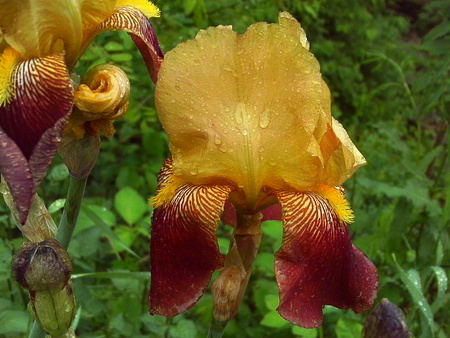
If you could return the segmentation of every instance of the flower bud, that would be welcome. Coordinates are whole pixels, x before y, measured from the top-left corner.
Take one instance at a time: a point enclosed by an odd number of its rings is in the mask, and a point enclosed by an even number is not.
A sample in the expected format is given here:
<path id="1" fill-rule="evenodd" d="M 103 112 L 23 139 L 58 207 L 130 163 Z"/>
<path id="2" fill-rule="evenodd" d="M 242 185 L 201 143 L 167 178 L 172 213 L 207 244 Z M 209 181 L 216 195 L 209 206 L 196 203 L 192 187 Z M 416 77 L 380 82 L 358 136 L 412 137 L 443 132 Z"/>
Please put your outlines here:
<path id="1" fill-rule="evenodd" d="M 56 288 L 61 289 L 68 283 L 72 270 L 72 265 L 69 257 L 63 246 L 54 239 L 49 239 L 38 243 L 32 242 L 25 242 L 13 257 L 12 268 L 14 277 L 17 283 L 27 290 L 34 291 L 42 291 Z"/>
<path id="2" fill-rule="evenodd" d="M 33 314 L 40 325 L 51 337 L 60 337 L 61 335 L 70 336 L 70 326 L 75 314 L 75 302 L 72 289 L 71 280 L 61 289 L 58 288 L 35 292 L 30 292 L 31 299 L 31 303 L 30 303 Z"/>
<path id="3" fill-rule="evenodd" d="M 73 177 L 80 179 L 86 178 L 90 173 L 96 163 L 100 149 L 100 137 L 97 135 L 86 135 L 85 137 L 79 140 L 66 136 L 64 136 L 58 147 L 58 152 L 63 160 L 64 163 Z"/>
<path id="4" fill-rule="evenodd" d="M 74 91 L 74 108 L 64 132 L 65 135 L 78 140 L 84 138 L 85 134 L 96 135 L 102 133 L 110 138 L 114 133 L 113 121 L 124 117 L 128 107 L 128 102 L 130 91 L 130 84 L 125 72 L 118 67 L 111 64 L 103 64 L 95 67 L 88 71 L 83 77 L 80 86 Z"/>
<path id="5" fill-rule="evenodd" d="M 365 323 L 363 331 L 363 338 L 407 338 L 411 337 L 407 327 L 405 317 L 401 309 L 386 299 L 382 299 L 380 303 L 376 307 L 373 312 L 369 315 Z"/>
<path id="6" fill-rule="evenodd" d="M 242 278 L 241 270 L 236 266 L 225 267 L 221 272 L 220 275 L 214 283 L 212 287 L 212 291 L 214 306 L 214 318 L 216 321 L 223 322 L 229 320 L 236 312 L 239 306 L 238 298 L 240 293 Z"/>
<path id="7" fill-rule="evenodd" d="M 70 337 L 70 333 L 66 335 L 68 332 L 75 313 L 75 301 L 73 295 L 70 277 L 72 270 L 72 265 L 68 254 L 63 246 L 54 239 L 50 239 L 40 242 L 25 242 L 13 257 L 12 268 L 14 277 L 17 283 L 24 288 L 29 290 L 30 296 L 30 306 L 35 317 L 41 327 L 53 337 L 60 337 L 62 334 Z"/>

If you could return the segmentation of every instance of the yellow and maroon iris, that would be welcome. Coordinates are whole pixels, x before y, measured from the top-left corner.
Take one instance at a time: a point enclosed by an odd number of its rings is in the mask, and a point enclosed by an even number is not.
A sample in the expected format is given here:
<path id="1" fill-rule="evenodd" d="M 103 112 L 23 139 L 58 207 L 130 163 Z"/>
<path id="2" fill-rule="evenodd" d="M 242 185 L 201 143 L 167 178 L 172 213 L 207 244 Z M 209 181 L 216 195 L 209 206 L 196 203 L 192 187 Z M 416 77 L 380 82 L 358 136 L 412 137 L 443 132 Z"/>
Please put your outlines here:
<path id="1" fill-rule="evenodd" d="M 347 224 L 354 218 L 341 186 L 365 161 L 340 123 L 331 116 L 329 90 L 321 76 L 318 62 L 309 51 L 309 44 L 299 23 L 287 13 L 281 13 L 278 24 L 257 23 L 249 27 L 245 34 L 239 35 L 229 27 L 220 26 L 201 31 L 195 39 L 181 44 L 166 55 L 159 74 L 156 89 L 156 105 L 161 122 L 168 134 L 172 156 L 166 163 L 160 175 L 158 193 L 152 201 L 155 208 L 152 223 L 150 313 L 166 316 L 177 315 L 195 304 L 209 283 L 213 270 L 223 267 L 224 259 L 218 249 L 216 230 L 219 219 L 234 224 L 236 218 L 261 212 L 265 218 L 282 218 L 284 231 L 283 243 L 275 258 L 276 277 L 280 292 L 279 314 L 293 323 L 309 328 L 321 325 L 323 305 L 329 305 L 361 312 L 370 308 L 376 296 L 377 282 L 376 268 L 364 254 L 351 243 Z M 234 225 L 238 233 L 239 223 Z"/>
<path id="2" fill-rule="evenodd" d="M 25 223 L 32 198 L 52 159 L 73 107 L 74 91 L 70 73 L 78 60 L 94 37 L 101 32 L 107 30 L 123 30 L 129 33 L 144 57 L 148 70 L 155 81 L 163 55 L 148 18 L 159 16 L 159 10 L 152 3 L 145 0 L 101 0 L 97 1 L 37 0 L 23 1 L 7 0 L 2 2 L 0 11 L 0 171 L 10 188 L 21 223 Z"/>

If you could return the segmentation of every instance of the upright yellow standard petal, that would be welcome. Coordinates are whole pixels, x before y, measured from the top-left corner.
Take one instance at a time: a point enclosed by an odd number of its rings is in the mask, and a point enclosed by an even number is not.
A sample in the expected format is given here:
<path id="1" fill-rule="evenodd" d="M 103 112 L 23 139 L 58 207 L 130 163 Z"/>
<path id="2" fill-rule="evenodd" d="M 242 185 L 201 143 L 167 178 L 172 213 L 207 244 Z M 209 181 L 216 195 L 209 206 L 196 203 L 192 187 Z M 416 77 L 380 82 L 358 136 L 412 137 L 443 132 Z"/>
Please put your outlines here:
<path id="1" fill-rule="evenodd" d="M 5 0 L 1 2 L 0 11 L 0 26 L 3 33 L 3 37 L 7 44 L 19 52 L 22 57 L 26 59 L 45 56 L 51 54 L 60 52 L 64 49 L 67 55 L 73 53 L 79 48 L 81 42 L 82 22 L 80 7 L 78 1 L 62 0 Z"/>
<path id="2" fill-rule="evenodd" d="M 357 155 L 354 146 L 331 117 L 329 91 L 321 76 L 318 62 L 308 50 L 309 46 L 304 32 L 299 23 L 287 13 L 281 13 L 279 24 L 258 23 L 251 26 L 244 35 L 238 35 L 229 27 L 210 28 L 199 33 L 195 40 L 184 43 L 167 53 L 160 72 L 156 89 L 156 102 L 161 121 L 169 136 L 171 150 L 174 158 L 174 173 L 184 180 L 196 184 L 219 182 L 232 182 L 244 191 L 248 208 L 254 205 L 266 187 L 277 190 L 289 190 L 308 191 L 322 183 L 332 186 L 338 185 L 354 171 Z M 334 145 L 328 146 L 328 140 L 335 141 Z M 335 153 L 340 148 L 343 157 Z"/>

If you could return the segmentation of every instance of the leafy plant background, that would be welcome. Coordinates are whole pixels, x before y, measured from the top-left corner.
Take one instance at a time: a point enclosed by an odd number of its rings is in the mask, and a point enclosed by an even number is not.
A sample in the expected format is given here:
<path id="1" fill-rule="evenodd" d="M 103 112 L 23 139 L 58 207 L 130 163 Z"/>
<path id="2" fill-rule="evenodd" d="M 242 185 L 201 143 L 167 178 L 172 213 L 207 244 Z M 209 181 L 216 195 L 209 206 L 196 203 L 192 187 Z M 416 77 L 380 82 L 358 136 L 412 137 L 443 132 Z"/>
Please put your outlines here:
<path id="1" fill-rule="evenodd" d="M 260 21 L 277 22 L 278 11 L 287 10 L 301 22 L 311 43 L 311 49 L 321 63 L 323 74 L 333 93 L 333 113 L 347 129 L 368 162 L 345 186 L 356 215 L 351 231 L 354 241 L 378 266 L 380 277 L 379 300 L 386 298 L 400 306 L 405 313 L 410 329 L 416 337 L 450 337 L 448 277 L 450 272 L 450 193 L 449 156 L 450 76 L 450 3 L 446 0 L 311 0 L 299 1 L 277 0 L 176 0 L 170 1 L 154 0 L 162 11 L 162 18 L 152 20 L 164 51 L 168 51 L 181 42 L 194 37 L 199 29 L 222 24 L 231 25 L 241 33 L 251 24 Z M 146 200 L 155 193 L 157 174 L 163 160 L 168 154 L 167 139 L 157 119 L 153 101 L 154 89 L 141 58 L 128 35 L 121 32 L 107 32 L 97 37 L 76 68 L 79 75 L 98 63 L 113 62 L 126 70 L 132 84 L 130 108 L 125 119 L 116 123 L 117 134 L 111 139 L 103 139 L 101 154 L 89 181 L 78 224 L 69 250 L 74 266 L 73 280 L 78 308 L 75 324 L 79 337 L 205 337 L 211 319 L 212 297 L 208 292 L 193 309 L 173 319 L 149 316 L 147 312 L 149 223 L 152 211 Z M 320 329 L 308 330 L 292 326 L 277 314 L 278 294 L 273 269 L 273 254 L 281 244 L 281 226 L 279 222 L 265 222 L 263 226 L 264 237 L 244 303 L 226 330 L 225 337 L 359 337 L 367 314 L 358 315 L 326 306 L 324 324 Z M 28 296 L 12 281 L 10 267 L 11 256 L 24 240 L 16 228 L 4 203 L 0 202 L 0 337 L 25 337 L 31 321 L 27 310 Z M 39 191 L 56 221 L 60 217 L 68 184 L 68 172 L 57 157 Z M 222 252 L 226 252 L 231 229 L 220 226 L 219 241 Z"/>

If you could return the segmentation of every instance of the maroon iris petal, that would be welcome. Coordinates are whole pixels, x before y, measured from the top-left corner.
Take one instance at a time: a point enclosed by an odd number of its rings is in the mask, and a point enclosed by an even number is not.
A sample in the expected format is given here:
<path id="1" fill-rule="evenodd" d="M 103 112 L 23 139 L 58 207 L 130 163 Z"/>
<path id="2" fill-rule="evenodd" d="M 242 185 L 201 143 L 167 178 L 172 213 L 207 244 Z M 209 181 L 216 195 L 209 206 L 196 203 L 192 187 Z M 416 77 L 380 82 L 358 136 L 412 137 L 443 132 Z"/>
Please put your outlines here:
<path id="1" fill-rule="evenodd" d="M 122 30 L 128 32 L 138 48 L 142 55 L 154 83 L 156 83 L 157 79 L 157 75 L 164 55 L 160 47 L 154 30 L 149 20 L 138 10 L 132 7 L 120 7 L 105 21 L 96 28 L 99 30 Z"/>
<path id="2" fill-rule="evenodd" d="M 155 208 L 152 220 L 150 257 L 151 283 L 149 295 L 150 313 L 170 317 L 180 314 L 194 305 L 203 294 L 210 281 L 213 271 L 223 266 L 223 257 L 219 251 L 216 235 L 217 223 L 231 188 L 226 186 L 195 186 L 187 184 L 180 187 L 175 193 L 172 199 L 165 205 Z M 167 162 L 162 174 L 159 178 L 159 183 L 167 181 Z"/>
<path id="3" fill-rule="evenodd" d="M 0 168 L 7 182 L 19 213 L 20 222 L 25 222 L 32 196 L 36 190 L 54 156 L 59 140 L 72 108 L 73 94 L 73 88 L 65 64 L 63 54 L 54 54 L 46 57 L 31 59 L 18 64 L 13 74 L 14 95 L 12 102 L 0 108 L 0 130 L 3 132 L 1 138 L 3 142 Z M 10 165 L 14 164 L 14 170 Z"/>
<path id="4" fill-rule="evenodd" d="M 372 262 L 358 249 L 351 243 L 347 225 L 339 219 L 329 202 L 319 195 L 290 192 L 279 192 L 277 196 L 282 206 L 284 227 L 283 243 L 281 248 L 276 254 L 276 272 L 277 280 L 280 291 L 280 304 L 278 311 L 287 320 L 297 325 L 307 328 L 313 328 L 321 325 L 323 317 L 322 311 L 323 305 L 330 305 L 343 309 L 351 308 L 357 313 L 368 310 L 375 300 L 378 283 L 378 278 L 376 269 Z"/>

